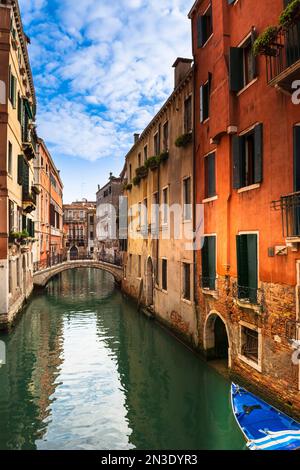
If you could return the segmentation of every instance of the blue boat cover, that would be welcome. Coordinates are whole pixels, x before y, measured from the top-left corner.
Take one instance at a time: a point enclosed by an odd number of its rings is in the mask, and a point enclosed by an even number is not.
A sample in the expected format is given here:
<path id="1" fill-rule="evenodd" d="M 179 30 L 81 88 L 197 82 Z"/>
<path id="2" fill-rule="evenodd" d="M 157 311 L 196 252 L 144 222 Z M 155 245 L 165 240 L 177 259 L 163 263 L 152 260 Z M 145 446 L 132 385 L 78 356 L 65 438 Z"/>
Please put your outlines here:
<path id="1" fill-rule="evenodd" d="M 235 417 L 242 431 L 246 438 L 249 449 L 254 450 L 293 450 L 300 449 L 300 424 L 294 420 L 243 388 L 233 383 L 231 387 L 232 406 Z"/>

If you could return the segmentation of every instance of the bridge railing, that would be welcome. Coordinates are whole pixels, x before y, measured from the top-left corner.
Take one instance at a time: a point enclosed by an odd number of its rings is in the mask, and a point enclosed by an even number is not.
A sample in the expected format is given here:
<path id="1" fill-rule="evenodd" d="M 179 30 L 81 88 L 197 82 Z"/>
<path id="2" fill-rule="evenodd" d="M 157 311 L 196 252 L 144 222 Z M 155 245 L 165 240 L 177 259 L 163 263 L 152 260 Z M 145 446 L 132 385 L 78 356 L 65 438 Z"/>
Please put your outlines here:
<path id="1" fill-rule="evenodd" d="M 69 259 L 64 255 L 55 255 L 48 257 L 44 260 L 34 263 L 33 268 L 33 272 L 36 273 L 43 270 L 56 266 L 64 262 L 71 261 L 83 261 L 87 260 L 104 262 L 116 266 L 121 267 L 123 264 L 122 256 L 118 254 L 112 256 L 105 254 L 99 254 L 97 258 L 96 258 L 91 255 L 85 255 L 73 256 L 71 255 Z"/>
<path id="2" fill-rule="evenodd" d="M 33 272 L 35 273 L 42 270 L 55 266 L 64 262 L 67 261 L 67 257 L 63 255 L 51 255 L 53 256 L 49 256 L 44 260 L 39 261 L 34 263 L 33 268 Z"/>
<path id="3" fill-rule="evenodd" d="M 122 267 L 123 265 L 123 260 L 122 255 L 121 255 L 117 253 L 111 255 L 109 254 L 103 253 L 99 253 L 98 256 L 98 261 L 99 261 L 114 265 L 115 266 Z"/>

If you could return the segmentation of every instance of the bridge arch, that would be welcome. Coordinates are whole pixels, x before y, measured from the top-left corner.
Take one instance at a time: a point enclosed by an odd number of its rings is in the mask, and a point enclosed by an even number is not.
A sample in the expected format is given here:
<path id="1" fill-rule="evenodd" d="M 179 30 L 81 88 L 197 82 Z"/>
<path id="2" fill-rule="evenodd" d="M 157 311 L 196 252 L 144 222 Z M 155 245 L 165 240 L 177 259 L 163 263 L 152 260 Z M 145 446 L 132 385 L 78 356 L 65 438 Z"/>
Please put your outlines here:
<path id="1" fill-rule="evenodd" d="M 123 268 L 119 266 L 112 265 L 108 263 L 103 262 L 94 260 L 75 260 L 71 261 L 67 261 L 62 263 L 45 269 L 34 273 L 33 278 L 33 282 L 35 286 L 40 287 L 45 287 L 48 282 L 56 275 L 60 273 L 71 269 L 88 268 L 93 268 L 105 271 L 111 274 L 115 279 L 116 283 L 121 283 L 123 276 Z"/>

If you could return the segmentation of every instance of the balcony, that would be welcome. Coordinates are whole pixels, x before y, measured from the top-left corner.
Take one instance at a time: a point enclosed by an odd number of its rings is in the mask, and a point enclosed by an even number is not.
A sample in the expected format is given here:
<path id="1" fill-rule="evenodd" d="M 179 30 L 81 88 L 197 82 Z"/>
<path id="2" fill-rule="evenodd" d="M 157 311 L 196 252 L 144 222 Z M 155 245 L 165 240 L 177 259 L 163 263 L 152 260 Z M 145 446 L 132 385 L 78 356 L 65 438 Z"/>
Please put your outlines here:
<path id="1" fill-rule="evenodd" d="M 36 194 L 34 193 L 30 193 L 27 191 L 23 189 L 22 198 L 22 204 L 24 212 L 29 213 L 33 212 L 36 208 Z"/>
<path id="2" fill-rule="evenodd" d="M 294 81 L 299 79 L 300 67 L 300 21 L 287 27 L 279 29 L 276 40 L 270 45 L 266 54 L 267 79 L 270 86 L 277 87 L 287 93 L 292 94 L 293 90 L 292 85 Z"/>
<path id="3" fill-rule="evenodd" d="M 25 129 L 24 128 L 22 138 L 23 142 L 22 145 L 23 151 L 28 161 L 35 157 L 36 147 L 36 143 L 32 136 L 31 130 Z"/>
<path id="4" fill-rule="evenodd" d="M 300 192 L 296 192 L 281 197 L 280 200 L 274 201 L 272 202 L 272 206 L 274 210 L 281 210 L 282 226 L 283 236 L 289 241 L 300 243 Z"/>

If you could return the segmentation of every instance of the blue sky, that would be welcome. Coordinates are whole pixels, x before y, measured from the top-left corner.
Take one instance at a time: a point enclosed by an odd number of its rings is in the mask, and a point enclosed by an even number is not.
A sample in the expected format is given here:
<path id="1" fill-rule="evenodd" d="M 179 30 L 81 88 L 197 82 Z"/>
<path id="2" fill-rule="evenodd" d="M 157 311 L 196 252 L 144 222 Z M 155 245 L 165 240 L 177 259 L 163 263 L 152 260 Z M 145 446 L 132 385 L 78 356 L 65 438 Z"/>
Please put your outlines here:
<path id="1" fill-rule="evenodd" d="M 31 38 L 29 50 L 38 100 L 38 133 L 45 141 L 61 173 L 65 187 L 64 198 L 65 203 L 84 197 L 94 199 L 98 184 L 102 185 L 106 183 L 110 170 L 117 176 L 123 167 L 125 155 L 133 144 L 133 133 L 142 131 L 173 89 L 173 63 L 178 56 L 191 57 L 191 40 L 190 25 L 187 14 L 193 2 L 182 0 L 19 0 L 25 31 Z"/>

